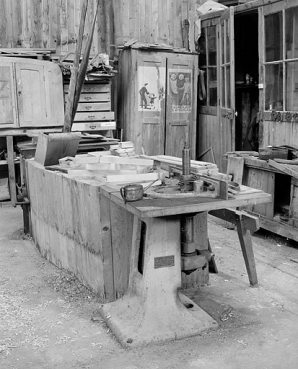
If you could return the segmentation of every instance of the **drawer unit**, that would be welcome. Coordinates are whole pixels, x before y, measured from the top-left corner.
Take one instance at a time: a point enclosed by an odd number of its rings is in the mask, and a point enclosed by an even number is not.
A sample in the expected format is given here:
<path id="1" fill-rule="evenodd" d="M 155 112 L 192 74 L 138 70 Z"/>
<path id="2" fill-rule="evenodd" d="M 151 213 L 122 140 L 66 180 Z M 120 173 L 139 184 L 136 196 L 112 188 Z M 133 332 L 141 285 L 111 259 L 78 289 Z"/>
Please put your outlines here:
<path id="1" fill-rule="evenodd" d="M 85 82 L 83 87 L 81 93 L 77 110 L 72 128 L 72 131 L 87 131 L 110 130 L 116 130 L 116 125 L 114 113 L 111 109 L 111 87 L 110 83 L 87 83 Z M 69 88 L 69 84 L 65 84 L 64 86 L 65 102 Z"/>

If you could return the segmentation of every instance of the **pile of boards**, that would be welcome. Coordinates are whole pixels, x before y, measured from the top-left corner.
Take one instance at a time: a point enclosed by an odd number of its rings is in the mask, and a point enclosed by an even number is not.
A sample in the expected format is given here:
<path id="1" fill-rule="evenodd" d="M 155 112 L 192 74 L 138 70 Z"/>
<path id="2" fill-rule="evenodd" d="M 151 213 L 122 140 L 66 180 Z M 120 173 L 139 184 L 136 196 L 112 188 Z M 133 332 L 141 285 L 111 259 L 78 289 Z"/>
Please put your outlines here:
<path id="1" fill-rule="evenodd" d="M 171 170 L 182 171 L 182 159 L 174 157 L 161 155 L 159 156 L 136 156 L 138 155 L 124 157 L 113 155 L 111 151 L 99 151 L 86 154 L 81 154 L 74 157 L 66 157 L 59 160 L 59 165 L 46 166 L 46 169 L 63 172 L 72 178 L 91 178 L 110 183 L 146 183 L 152 181 L 156 181 L 155 185 L 159 185 L 164 178 L 168 176 Z M 194 174 L 204 174 L 208 175 L 218 173 L 218 169 L 216 165 L 211 163 L 196 161 L 191 160 L 191 172 Z"/>

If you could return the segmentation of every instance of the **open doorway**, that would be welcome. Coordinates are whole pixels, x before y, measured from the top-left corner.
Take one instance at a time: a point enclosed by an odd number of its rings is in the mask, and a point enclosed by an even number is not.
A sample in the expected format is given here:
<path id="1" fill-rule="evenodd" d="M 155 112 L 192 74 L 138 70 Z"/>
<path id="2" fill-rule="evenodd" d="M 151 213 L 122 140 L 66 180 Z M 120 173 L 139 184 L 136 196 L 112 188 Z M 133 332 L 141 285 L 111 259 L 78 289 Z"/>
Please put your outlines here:
<path id="1" fill-rule="evenodd" d="M 235 47 L 235 106 L 236 110 L 235 141 L 235 149 L 238 151 L 258 151 L 259 144 L 258 133 L 258 122 L 257 117 L 259 97 L 258 82 L 259 84 L 259 66 L 258 43 L 258 12 L 254 11 L 235 15 L 234 23 Z"/>

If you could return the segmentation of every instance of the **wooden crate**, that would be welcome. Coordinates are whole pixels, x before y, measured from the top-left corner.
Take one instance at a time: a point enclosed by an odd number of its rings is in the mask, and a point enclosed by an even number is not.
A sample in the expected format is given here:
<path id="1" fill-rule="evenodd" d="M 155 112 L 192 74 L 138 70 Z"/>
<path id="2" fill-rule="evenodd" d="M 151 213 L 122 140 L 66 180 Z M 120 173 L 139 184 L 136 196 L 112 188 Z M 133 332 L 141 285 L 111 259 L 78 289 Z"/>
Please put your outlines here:
<path id="1" fill-rule="evenodd" d="M 59 159 L 69 156 L 75 156 L 77 152 L 79 143 L 81 139 L 81 136 L 75 133 L 54 133 L 50 134 L 40 133 L 38 139 L 35 155 L 35 161 L 40 164 L 46 166 L 55 165 L 59 163 Z"/>

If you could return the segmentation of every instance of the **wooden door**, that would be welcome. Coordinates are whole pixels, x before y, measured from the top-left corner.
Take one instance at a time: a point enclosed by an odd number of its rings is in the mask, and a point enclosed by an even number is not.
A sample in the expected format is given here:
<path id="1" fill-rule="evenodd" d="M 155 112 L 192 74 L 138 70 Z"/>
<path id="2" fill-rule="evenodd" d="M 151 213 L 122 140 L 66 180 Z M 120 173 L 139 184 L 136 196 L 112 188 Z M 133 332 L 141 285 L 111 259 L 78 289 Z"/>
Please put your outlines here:
<path id="1" fill-rule="evenodd" d="M 12 62 L 8 62 L 7 59 L 3 60 L 5 58 L 0 58 L 0 127 L 3 128 L 9 127 L 13 127 L 17 126 L 16 101 L 16 95 L 14 73 L 14 66 Z"/>
<path id="2" fill-rule="evenodd" d="M 44 68 L 42 64 L 33 63 L 23 60 L 25 61 L 18 61 L 16 65 L 17 96 L 19 112 L 19 121 L 20 127 L 46 126 L 47 119 L 46 108 L 46 103 L 44 73 Z"/>
<path id="3" fill-rule="evenodd" d="M 191 158 L 195 160 L 196 142 L 196 130 L 197 76 L 197 57 L 194 55 L 180 55 L 168 56 L 167 65 L 167 92 L 166 127 L 165 154 L 172 156 L 181 157 L 184 145 L 188 144 L 191 150 Z"/>
<path id="4" fill-rule="evenodd" d="M 221 139 L 221 149 L 223 154 L 228 151 L 235 150 L 235 81 L 234 58 L 234 7 L 229 7 L 222 15 L 220 18 L 219 35 L 219 47 L 220 51 L 219 55 L 220 75 L 220 97 L 219 114 L 220 128 L 219 132 Z M 223 170 L 226 169 L 223 164 Z"/>
<path id="5" fill-rule="evenodd" d="M 133 135 L 135 138 L 136 153 L 141 153 L 143 152 L 147 155 L 153 155 L 164 154 L 165 120 L 165 101 L 166 79 L 166 56 L 162 53 L 150 53 L 137 51 L 137 82 L 135 85 L 135 94 L 137 103 L 136 110 L 136 114 L 137 120 L 133 122 L 135 131 Z"/>

